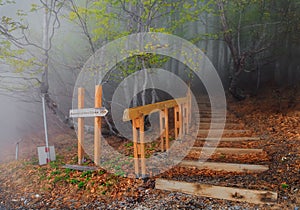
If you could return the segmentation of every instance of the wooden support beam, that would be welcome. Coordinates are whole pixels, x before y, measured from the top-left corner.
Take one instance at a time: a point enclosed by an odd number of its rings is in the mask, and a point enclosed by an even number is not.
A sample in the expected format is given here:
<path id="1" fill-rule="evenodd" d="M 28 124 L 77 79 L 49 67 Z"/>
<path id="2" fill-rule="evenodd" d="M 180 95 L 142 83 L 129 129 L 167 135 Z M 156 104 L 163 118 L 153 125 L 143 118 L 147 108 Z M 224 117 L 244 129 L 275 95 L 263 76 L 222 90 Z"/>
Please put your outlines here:
<path id="1" fill-rule="evenodd" d="M 98 165 L 100 164 L 101 152 L 101 129 L 102 121 L 101 117 L 95 117 L 94 120 L 94 162 L 97 166 Z M 102 87 L 101 85 L 97 85 L 95 88 L 95 108 L 99 108 L 102 107 Z"/>
<path id="2" fill-rule="evenodd" d="M 227 163 L 215 162 L 211 162 L 191 161 L 182 161 L 179 165 L 179 166 L 188 167 L 194 167 L 200 170 L 204 169 L 216 171 L 220 171 L 248 173 L 258 173 L 266 171 L 270 168 L 269 167 L 264 165 L 243 164 Z"/>
<path id="3" fill-rule="evenodd" d="M 193 146 L 192 151 L 198 151 L 205 154 L 206 153 L 214 153 L 231 154 L 249 154 L 253 153 L 257 154 L 258 153 L 262 153 L 263 151 L 263 149 L 250 149 L 232 148 L 222 148 L 204 147 L 194 147 Z"/>
<path id="4" fill-rule="evenodd" d="M 273 204 L 277 202 L 277 198 L 278 196 L 276 192 L 260 190 L 253 190 L 237 188 L 229 187 L 217 186 L 205 184 L 174 181 L 163 179 L 156 179 L 155 189 L 174 191 L 195 195 L 219 199 L 223 199 L 233 201 L 245 202 L 257 204 Z"/>
<path id="5" fill-rule="evenodd" d="M 145 116 L 148 115 L 153 112 L 165 109 L 166 108 L 171 108 L 186 102 L 187 100 L 187 98 L 185 97 L 183 98 L 173 99 L 171 100 L 160 102 L 152 104 L 148 104 L 148 105 L 131 108 L 125 109 L 123 115 L 123 121 L 127 121 L 132 120 L 141 116 L 141 115 Z"/>
<path id="6" fill-rule="evenodd" d="M 84 118 L 80 117 L 82 118 L 78 118 L 78 163 L 80 166 L 83 162 L 84 156 L 84 151 L 83 147 L 84 143 Z M 84 88 L 78 88 L 78 109 L 84 108 L 84 98 L 85 92 Z"/>

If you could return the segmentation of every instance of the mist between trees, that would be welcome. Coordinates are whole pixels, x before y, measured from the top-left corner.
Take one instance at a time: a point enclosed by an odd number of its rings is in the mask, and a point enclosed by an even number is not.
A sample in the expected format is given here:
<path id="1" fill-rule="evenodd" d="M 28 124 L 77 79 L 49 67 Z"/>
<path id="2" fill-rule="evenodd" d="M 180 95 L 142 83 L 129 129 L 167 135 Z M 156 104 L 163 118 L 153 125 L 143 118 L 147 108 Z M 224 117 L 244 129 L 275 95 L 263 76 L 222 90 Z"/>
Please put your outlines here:
<path id="1" fill-rule="evenodd" d="M 300 78 L 300 64 L 299 60 L 300 52 L 300 0 L 192 0 L 188 1 L 174 0 L 101 0 L 58 0 L 22 1 L 0 0 L 0 12 L 1 16 L 0 31 L 0 80 L 1 108 L 0 113 L 7 113 L 7 106 L 19 111 L 17 123 L 16 117 L 9 115 L 0 130 L 6 126 L 10 127 L 9 132 L 18 137 L 18 130 L 11 127 L 21 127 L 25 124 L 40 124 L 42 118 L 40 105 L 41 101 L 41 93 L 45 95 L 48 108 L 64 122 L 71 126 L 67 115 L 71 105 L 73 89 L 77 76 L 87 59 L 108 42 L 127 35 L 140 32 L 159 32 L 173 34 L 190 41 L 200 48 L 211 60 L 218 72 L 223 82 L 225 89 L 238 99 L 244 99 L 247 93 L 256 94 L 263 88 L 271 88 L 270 84 L 274 85 L 295 86 L 299 84 Z M 176 60 L 157 55 L 138 55 L 130 58 L 121 63 L 116 63 L 115 67 L 107 77 L 104 87 L 104 105 L 109 106 L 111 94 L 118 83 L 131 74 L 144 68 L 161 68 L 166 69 L 178 75 L 187 83 L 191 83 L 195 92 L 202 87 L 201 82 L 190 75 L 187 67 Z M 140 94 L 131 101 L 133 106 L 165 99 L 168 96 L 158 91 L 148 91 Z"/>

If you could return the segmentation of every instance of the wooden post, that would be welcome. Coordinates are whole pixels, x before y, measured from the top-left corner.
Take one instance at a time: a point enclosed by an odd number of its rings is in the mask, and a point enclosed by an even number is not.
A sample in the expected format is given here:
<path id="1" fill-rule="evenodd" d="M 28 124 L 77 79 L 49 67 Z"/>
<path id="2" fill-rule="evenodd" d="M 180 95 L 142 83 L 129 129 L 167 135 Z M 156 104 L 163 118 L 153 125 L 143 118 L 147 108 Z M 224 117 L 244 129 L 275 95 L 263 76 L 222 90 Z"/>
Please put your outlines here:
<path id="1" fill-rule="evenodd" d="M 101 117 L 95 117 L 94 120 L 94 162 L 97 166 L 98 165 L 100 164 L 101 152 L 101 127 L 102 121 Z M 102 87 L 101 85 L 97 85 L 95 88 L 95 108 L 101 108 L 102 106 Z"/>
<path id="2" fill-rule="evenodd" d="M 184 107 L 183 109 L 183 104 L 181 104 L 177 107 L 179 107 L 178 114 L 179 112 L 178 116 L 179 115 L 178 121 L 180 122 L 178 122 L 179 126 L 178 124 L 179 128 L 178 133 L 179 138 L 182 138 L 183 130 L 183 111 Z"/>
<path id="3" fill-rule="evenodd" d="M 174 107 L 174 113 L 175 129 L 175 139 L 183 137 L 182 136 L 182 131 L 183 127 L 182 124 L 183 126 L 182 119 L 182 111 L 183 109 L 181 104 L 180 104 Z"/>
<path id="4" fill-rule="evenodd" d="M 174 130 L 175 135 L 175 139 L 177 139 L 179 134 L 179 109 L 178 105 L 174 107 L 174 118 L 175 132 Z"/>
<path id="5" fill-rule="evenodd" d="M 191 117 L 192 103 L 191 90 L 189 86 L 187 93 L 187 118 L 188 118 L 187 120 L 188 124 L 191 124 Z"/>
<path id="6" fill-rule="evenodd" d="M 161 111 L 160 112 L 160 122 L 161 136 L 161 150 L 162 152 L 168 150 L 169 148 L 169 128 L 168 121 L 169 123 L 168 114 L 168 108 L 166 108 Z"/>
<path id="7" fill-rule="evenodd" d="M 146 175 L 146 168 L 145 151 L 145 147 L 144 130 L 144 116 L 142 116 L 139 118 L 140 124 L 140 130 L 139 128 L 140 132 L 140 149 L 141 167 L 142 177 L 145 177 Z"/>
<path id="8" fill-rule="evenodd" d="M 144 116 L 140 116 L 132 121 L 133 133 L 134 153 L 134 154 L 135 173 L 138 178 L 140 175 L 143 177 L 147 176 L 146 175 L 146 168 L 145 149 L 144 129 Z"/>
<path id="9" fill-rule="evenodd" d="M 166 108 L 164 109 L 165 121 L 164 120 L 165 124 L 164 126 L 165 128 L 165 136 L 166 146 L 166 150 L 168 150 L 170 146 L 169 145 L 169 127 L 168 123 L 169 123 L 168 115 L 169 117 L 168 112 L 168 108 Z"/>
<path id="10" fill-rule="evenodd" d="M 189 102 L 183 104 L 183 112 L 182 110 L 183 114 L 182 114 L 183 116 L 183 132 L 184 134 L 188 134 L 189 128 L 189 118 L 188 107 L 188 103 Z"/>
<path id="11" fill-rule="evenodd" d="M 165 139 L 164 141 L 165 133 L 165 129 L 164 124 L 165 126 L 164 121 L 165 121 L 164 118 L 165 120 L 164 116 L 164 112 L 162 111 L 160 111 L 160 129 L 161 137 L 160 135 L 161 141 L 161 151 L 164 152 L 165 148 L 164 149 Z"/>
<path id="12" fill-rule="evenodd" d="M 139 174 L 139 165 L 138 158 L 139 154 L 138 143 L 138 134 L 137 130 L 139 127 L 138 117 L 137 119 L 133 119 L 132 121 L 133 135 L 134 157 L 135 173 L 138 178 Z"/>
<path id="13" fill-rule="evenodd" d="M 83 162 L 84 156 L 83 157 L 84 152 L 83 148 L 84 142 L 84 118 L 80 117 L 82 118 L 78 118 L 78 163 L 80 166 Z M 84 108 L 84 88 L 78 88 L 78 107 L 79 109 Z"/>

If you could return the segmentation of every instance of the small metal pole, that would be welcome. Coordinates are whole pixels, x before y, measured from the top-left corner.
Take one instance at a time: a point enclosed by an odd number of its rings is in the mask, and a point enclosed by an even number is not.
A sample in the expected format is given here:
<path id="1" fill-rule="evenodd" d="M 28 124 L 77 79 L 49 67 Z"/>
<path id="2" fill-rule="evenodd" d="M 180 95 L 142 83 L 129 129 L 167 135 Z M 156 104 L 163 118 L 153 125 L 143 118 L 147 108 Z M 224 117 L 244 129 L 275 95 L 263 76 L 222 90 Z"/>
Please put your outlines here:
<path id="1" fill-rule="evenodd" d="M 15 160 L 18 160 L 19 154 L 19 145 L 22 140 L 23 139 L 19 139 L 19 140 L 16 144 L 16 149 Z"/>
<path id="2" fill-rule="evenodd" d="M 19 142 L 17 142 L 16 145 L 16 149 L 15 160 L 18 160 L 19 148 Z"/>
<path id="3" fill-rule="evenodd" d="M 50 161 L 50 153 L 48 139 L 47 121 L 46 114 L 45 99 L 45 94 L 42 94 L 42 98 L 43 114 L 44 125 L 45 133 L 45 138 L 46 146 L 45 151 L 47 154 L 47 158 L 46 162 L 49 163 Z"/>

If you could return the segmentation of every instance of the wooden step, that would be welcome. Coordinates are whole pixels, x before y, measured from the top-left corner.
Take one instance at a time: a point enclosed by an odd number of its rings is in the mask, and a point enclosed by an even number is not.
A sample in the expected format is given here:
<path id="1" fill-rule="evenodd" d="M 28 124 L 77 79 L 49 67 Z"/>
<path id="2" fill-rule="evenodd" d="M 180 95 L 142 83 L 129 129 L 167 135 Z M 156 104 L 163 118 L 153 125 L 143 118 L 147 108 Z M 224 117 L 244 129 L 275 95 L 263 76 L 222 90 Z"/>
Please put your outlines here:
<path id="1" fill-rule="evenodd" d="M 98 167 L 89 166 L 75 165 L 65 164 L 67 165 L 62 166 L 62 168 L 75 170 L 80 171 L 93 171 L 98 170 Z"/>
<path id="2" fill-rule="evenodd" d="M 201 118 L 203 117 L 199 118 L 196 118 L 197 121 L 201 123 L 208 123 L 212 121 L 212 118 L 205 117 Z M 214 123 L 220 123 L 224 122 L 224 119 L 222 118 L 214 118 Z M 225 122 L 230 122 L 233 120 L 229 118 L 227 118 L 226 117 Z M 192 118 L 194 119 L 193 116 Z"/>
<path id="3" fill-rule="evenodd" d="M 194 195 L 207 197 L 219 199 L 223 199 L 232 201 L 247 202 L 257 204 L 273 204 L 277 202 L 278 194 L 275 192 L 260 190 L 253 190 L 237 188 L 211 185 L 196 183 L 192 183 L 162 179 L 156 179 L 155 188 L 161 190 L 165 190 L 175 192 L 180 192 Z"/>
<path id="4" fill-rule="evenodd" d="M 257 141 L 261 140 L 260 138 L 256 137 L 222 137 L 221 139 L 215 138 L 199 138 L 195 141 L 219 141 L 219 140 L 223 142 L 230 142 L 245 141 Z"/>
<path id="5" fill-rule="evenodd" d="M 260 173 L 268 170 L 270 168 L 267 166 L 263 165 L 243 164 L 232 163 L 212 162 L 192 161 L 188 161 L 184 160 L 179 163 L 179 166 L 186 167 L 194 167 L 200 170 L 205 169 L 216 171 L 220 171 L 248 173 Z"/>
<path id="6" fill-rule="evenodd" d="M 192 150 L 192 152 L 195 151 L 203 153 L 214 153 L 231 154 L 250 154 L 255 153 L 255 154 L 264 152 L 263 151 L 263 149 L 250 149 L 232 148 L 223 148 L 205 147 L 193 147 Z"/>
<path id="7" fill-rule="evenodd" d="M 223 129 L 215 129 L 212 131 L 219 132 L 220 132 L 224 134 L 232 134 L 243 133 L 247 133 L 251 131 L 247 130 L 241 130 L 227 129 L 221 130 Z M 204 135 L 208 134 L 209 130 L 207 129 L 199 129 L 198 131 L 198 135 Z"/>
<path id="8" fill-rule="evenodd" d="M 212 126 L 215 128 L 222 128 L 223 125 L 224 127 L 224 124 L 220 123 L 214 123 L 200 122 L 199 128 L 202 129 L 209 129 L 211 125 Z M 244 126 L 236 123 L 225 123 L 225 128 L 226 127 L 242 127 Z"/>

